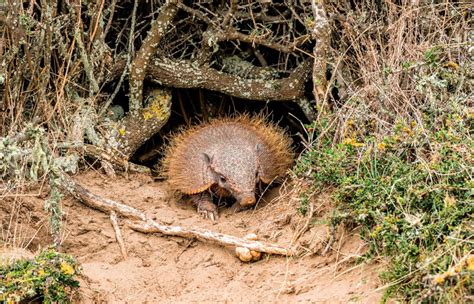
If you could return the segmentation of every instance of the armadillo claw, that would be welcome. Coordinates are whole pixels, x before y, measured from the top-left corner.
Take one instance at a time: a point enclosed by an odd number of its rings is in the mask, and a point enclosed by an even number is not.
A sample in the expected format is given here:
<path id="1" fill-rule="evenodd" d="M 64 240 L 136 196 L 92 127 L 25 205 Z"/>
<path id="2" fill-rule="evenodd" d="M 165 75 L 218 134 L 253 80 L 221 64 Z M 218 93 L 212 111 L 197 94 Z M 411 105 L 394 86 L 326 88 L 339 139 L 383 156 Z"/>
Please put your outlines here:
<path id="1" fill-rule="evenodd" d="M 235 214 L 236 213 L 241 211 L 242 209 L 242 207 L 239 202 L 235 202 L 230 208 L 231 213 Z"/>
<path id="2" fill-rule="evenodd" d="M 198 214 L 199 214 L 205 219 L 212 219 L 210 220 L 215 221 L 218 219 L 218 215 L 217 208 L 214 204 L 206 201 L 203 201 L 198 204 L 197 209 Z"/>

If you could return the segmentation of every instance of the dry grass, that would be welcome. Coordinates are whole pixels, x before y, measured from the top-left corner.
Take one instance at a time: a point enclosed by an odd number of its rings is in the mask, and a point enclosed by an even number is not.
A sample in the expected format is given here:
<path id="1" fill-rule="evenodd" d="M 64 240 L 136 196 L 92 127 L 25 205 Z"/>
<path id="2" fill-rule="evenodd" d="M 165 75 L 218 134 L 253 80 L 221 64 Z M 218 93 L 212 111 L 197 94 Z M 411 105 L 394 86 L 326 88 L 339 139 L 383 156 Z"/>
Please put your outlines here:
<path id="1" fill-rule="evenodd" d="M 472 259 L 474 230 L 471 223 L 473 212 L 473 199 L 472 122 L 474 117 L 472 89 L 474 85 L 472 19 L 473 4 L 469 1 L 409 2 L 390 2 L 366 1 L 354 3 L 330 3 L 326 9 L 335 16 L 332 24 L 334 31 L 330 63 L 332 75 L 326 101 L 332 108 L 332 113 L 321 112 L 317 121 L 310 126 L 310 149 L 300 158 L 296 171 L 301 178 L 312 184 L 309 191 L 303 192 L 301 210 L 307 211 L 315 189 L 319 192 L 331 188 L 338 204 L 332 224 L 361 225 L 363 236 L 371 246 L 368 257 L 387 256 L 391 264 L 383 275 L 388 296 L 409 302 L 463 302 L 473 298 L 472 284 L 474 273 L 466 261 Z M 342 18 L 340 11 L 347 13 Z"/>
<path id="2" fill-rule="evenodd" d="M 334 143 L 348 136 L 362 137 L 368 134 L 386 135 L 397 120 L 413 121 L 421 125 L 425 107 L 444 109 L 452 98 L 460 98 L 462 102 L 466 103 L 473 84 L 472 50 L 473 38 L 469 30 L 472 26 L 472 1 L 444 1 L 434 4 L 422 1 L 397 3 L 389 1 L 379 5 L 377 1 L 368 1 L 351 9 L 344 8 L 343 4 L 330 4 L 327 10 L 334 14 L 343 10 L 347 13 L 343 16 L 337 14 L 333 21 L 334 36 L 330 53 L 330 66 L 332 70 L 331 85 L 327 92 L 327 100 L 332 103 L 333 115 L 329 117 L 320 117 L 320 124 L 335 130 Z M 438 69 L 451 74 L 450 79 L 441 80 Z M 333 89 L 337 87 L 337 94 Z"/>
<path id="3" fill-rule="evenodd" d="M 473 88 L 474 84 L 472 17 L 474 6 L 471 1 L 325 1 L 325 8 L 331 19 L 332 34 L 327 65 L 330 77 L 324 103 L 331 108 L 330 112 L 320 111 L 317 119 L 308 129 L 308 152 L 323 152 L 322 162 L 342 143 L 350 150 L 347 167 L 338 167 L 344 159 L 337 160 L 332 169 L 342 168 L 339 176 L 360 170 L 371 152 L 391 146 L 394 157 L 409 159 L 407 167 L 426 166 L 432 163 L 444 164 L 443 149 L 450 149 L 459 154 L 455 164 L 466 177 L 465 187 L 472 187 L 472 160 L 465 158 L 472 150 Z M 2 157 L 0 176 L 6 180 L 0 186 L 0 201 L 7 197 L 24 195 L 31 184 L 49 184 L 51 191 L 49 201 L 53 229 L 57 235 L 60 197 L 54 172 L 60 158 L 61 166 L 74 172 L 81 155 L 73 148 L 86 142 L 97 143 L 101 141 L 100 134 L 109 127 L 103 116 L 114 97 L 127 99 L 124 78 L 117 82 L 117 74 L 126 75 L 114 67 L 115 61 L 129 61 L 146 34 L 151 18 L 163 1 L 149 1 L 146 12 L 132 19 L 129 12 L 132 5 L 112 0 L 105 5 L 55 7 L 57 2 L 43 1 L 9 2 L 6 17 L 0 16 L 0 46 L 0 152 Z M 436 248 L 427 252 L 437 258 L 412 271 L 396 273 L 389 280 L 389 286 L 408 294 L 423 291 L 420 300 L 438 297 L 444 300 L 465 299 L 469 291 L 452 276 L 444 276 L 445 286 L 429 280 L 457 266 L 468 267 L 466 256 L 472 253 L 472 240 L 461 234 L 472 229 L 472 225 L 445 238 L 450 246 L 436 247 L 438 240 L 432 243 Z M 257 27 L 254 18 L 241 17 L 235 25 L 244 28 L 244 34 L 262 39 L 272 38 L 272 48 L 289 44 L 306 35 L 305 20 L 298 20 L 292 14 L 277 16 L 281 20 L 266 28 Z M 164 41 L 172 57 L 188 59 L 198 54 L 205 22 L 191 14 L 187 15 Z M 306 56 L 311 43 L 303 43 L 296 53 L 281 53 L 264 48 L 265 52 L 256 55 L 261 63 L 271 59 L 269 67 L 285 74 Z M 311 211 L 311 200 L 321 180 L 315 177 L 321 165 L 303 157 L 300 161 L 304 193 L 300 211 Z M 14 215 L 2 232 L 3 240 L 16 245 L 27 245 L 16 240 Z M 238 54 L 240 43 L 226 41 L 220 45 L 224 55 Z M 468 199 L 448 191 L 446 196 L 448 206 L 452 200 L 464 203 Z M 299 4 L 296 8 L 299 15 L 310 18 L 311 10 Z M 431 182 L 443 170 L 432 168 L 424 181 Z M 194 7 L 213 17 L 208 8 L 197 3 Z M 251 3 L 240 8 L 246 13 L 259 4 Z M 307 220 L 303 219 L 298 226 L 305 230 Z M 324 182 L 332 182 L 337 176 L 329 176 Z M 348 217 L 339 217 L 333 222 L 346 221 Z M 136 21 L 136 30 L 126 31 Z M 276 37 L 271 36 L 269 28 L 275 29 Z M 368 229 L 378 227 L 372 223 L 367 225 Z M 412 214 L 403 209 L 405 217 Z M 61 12 L 53 16 L 47 12 Z"/>

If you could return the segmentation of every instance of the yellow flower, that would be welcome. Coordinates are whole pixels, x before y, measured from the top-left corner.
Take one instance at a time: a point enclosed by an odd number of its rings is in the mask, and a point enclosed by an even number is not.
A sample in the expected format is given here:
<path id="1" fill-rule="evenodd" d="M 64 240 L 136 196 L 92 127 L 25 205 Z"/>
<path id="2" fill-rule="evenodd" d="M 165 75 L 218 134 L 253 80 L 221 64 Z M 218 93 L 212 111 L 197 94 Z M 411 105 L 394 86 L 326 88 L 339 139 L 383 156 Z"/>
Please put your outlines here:
<path id="1" fill-rule="evenodd" d="M 360 147 L 364 146 L 364 143 L 357 142 L 355 138 L 347 138 L 345 139 L 344 139 L 343 143 L 347 145 L 349 145 L 355 147 Z"/>
<path id="2" fill-rule="evenodd" d="M 438 284 L 442 284 L 445 280 L 445 279 L 444 275 L 436 275 L 433 280 L 433 283 Z"/>
<path id="3" fill-rule="evenodd" d="M 454 271 L 457 273 L 460 273 L 462 270 L 462 266 L 463 265 L 459 264 L 454 267 Z"/>
<path id="4" fill-rule="evenodd" d="M 386 144 L 382 142 L 382 143 L 377 144 L 377 148 L 380 150 L 384 150 L 386 148 Z"/>
<path id="5" fill-rule="evenodd" d="M 448 61 L 444 66 L 448 68 L 451 68 L 455 70 L 459 70 L 460 68 L 460 67 L 457 63 L 452 61 Z"/>
<path id="6" fill-rule="evenodd" d="M 450 196 L 447 192 L 444 199 L 445 207 L 450 207 L 454 205 L 455 205 L 456 201 L 456 199 L 452 196 Z"/>
<path id="7" fill-rule="evenodd" d="M 467 270 L 472 271 L 474 271 L 474 255 L 470 255 L 467 259 Z"/>
<path id="8" fill-rule="evenodd" d="M 62 272 L 68 275 L 74 274 L 74 270 L 72 266 L 65 262 L 62 262 L 60 266 Z"/>
<path id="9" fill-rule="evenodd" d="M 456 275 L 455 269 L 453 268 L 449 268 L 451 269 L 447 269 L 449 270 L 445 272 L 444 275 L 448 277 L 452 277 Z"/>
<path id="10" fill-rule="evenodd" d="M 382 228 L 380 225 L 377 225 L 374 230 L 375 231 L 372 231 L 370 235 L 371 237 L 375 237 L 381 232 Z"/>
<path id="11" fill-rule="evenodd" d="M 118 130 L 119 134 L 123 136 L 124 134 L 125 136 L 125 131 L 126 133 L 125 129 L 121 128 L 123 129 L 120 129 Z"/>

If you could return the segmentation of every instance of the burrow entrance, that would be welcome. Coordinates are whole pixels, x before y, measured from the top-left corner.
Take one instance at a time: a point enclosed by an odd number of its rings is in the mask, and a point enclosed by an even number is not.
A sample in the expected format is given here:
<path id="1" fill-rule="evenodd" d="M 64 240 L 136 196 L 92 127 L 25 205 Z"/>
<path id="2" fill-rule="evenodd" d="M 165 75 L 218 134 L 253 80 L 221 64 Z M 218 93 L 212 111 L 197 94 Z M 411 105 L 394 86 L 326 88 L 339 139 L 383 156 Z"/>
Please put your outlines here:
<path id="1" fill-rule="evenodd" d="M 234 115 L 247 114 L 254 115 L 263 114 L 267 116 L 267 119 L 282 127 L 292 139 L 294 152 L 301 152 L 303 148 L 301 141 L 305 135 L 304 124 L 308 124 L 309 122 L 302 110 L 295 102 L 289 101 L 270 101 L 266 102 L 262 101 L 244 100 L 216 92 L 198 89 L 175 89 L 173 92 L 172 113 L 169 120 L 163 128 L 138 149 L 131 159 L 132 162 L 152 167 L 156 166 L 162 156 L 163 148 L 168 142 L 173 133 L 181 128 L 205 122 L 213 118 L 224 117 Z"/>

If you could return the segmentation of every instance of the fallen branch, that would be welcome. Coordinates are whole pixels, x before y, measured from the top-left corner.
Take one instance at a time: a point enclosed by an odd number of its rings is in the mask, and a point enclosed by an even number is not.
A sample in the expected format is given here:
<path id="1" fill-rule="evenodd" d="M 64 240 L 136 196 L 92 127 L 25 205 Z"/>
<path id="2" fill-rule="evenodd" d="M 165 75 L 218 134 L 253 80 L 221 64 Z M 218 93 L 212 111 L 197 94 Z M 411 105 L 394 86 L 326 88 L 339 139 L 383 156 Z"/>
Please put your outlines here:
<path id="1" fill-rule="evenodd" d="M 196 228 L 188 228 L 177 226 L 171 226 L 159 224 L 148 217 L 142 212 L 134 208 L 112 200 L 100 197 L 92 193 L 77 183 L 70 177 L 66 174 L 62 174 L 61 183 L 64 188 L 80 201 L 84 204 L 92 208 L 108 213 L 115 212 L 127 218 L 142 221 L 139 223 L 130 223 L 129 226 L 135 230 L 146 233 L 153 233 L 158 232 L 165 235 L 187 238 L 193 238 L 218 244 L 224 246 L 233 246 L 244 247 L 256 251 L 273 254 L 288 256 L 293 256 L 297 253 L 293 249 L 281 247 L 275 244 L 264 242 L 248 240 L 204 229 Z"/>
<path id="2" fill-rule="evenodd" d="M 110 214 L 110 219 L 115 232 L 117 242 L 118 242 L 122 255 L 124 259 L 127 259 L 128 256 L 127 253 L 122 236 L 118 222 L 116 212 L 112 211 Z"/>
<path id="3" fill-rule="evenodd" d="M 159 224 L 153 221 L 148 221 L 150 222 L 137 224 L 129 223 L 130 228 L 145 233 L 161 233 L 166 235 L 177 236 L 185 238 L 196 238 L 203 241 L 207 241 L 225 246 L 229 246 L 244 247 L 255 251 L 287 256 L 292 256 L 296 254 L 292 249 L 281 247 L 275 244 L 264 242 L 247 240 L 242 238 L 237 237 L 199 228 L 186 228 L 178 226 L 167 226 Z"/>

